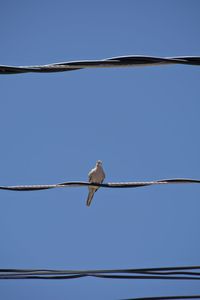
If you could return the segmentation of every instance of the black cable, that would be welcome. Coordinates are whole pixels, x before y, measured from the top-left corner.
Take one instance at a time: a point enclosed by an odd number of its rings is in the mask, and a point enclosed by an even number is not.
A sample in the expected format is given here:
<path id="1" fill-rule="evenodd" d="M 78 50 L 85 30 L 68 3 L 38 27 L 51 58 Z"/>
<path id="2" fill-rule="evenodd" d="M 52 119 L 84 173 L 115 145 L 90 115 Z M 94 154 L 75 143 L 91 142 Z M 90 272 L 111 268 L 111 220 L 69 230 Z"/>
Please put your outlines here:
<path id="1" fill-rule="evenodd" d="M 200 299 L 200 295 L 181 295 L 183 296 L 177 295 L 179 296 L 168 296 L 146 297 L 132 298 L 120 299 L 123 300 L 168 300 L 183 299 Z"/>
<path id="2" fill-rule="evenodd" d="M 178 266 L 176 267 L 168 267 L 148 268 L 139 268 L 119 269 L 105 269 L 85 270 L 65 270 L 45 269 L 7 269 L 9 268 L 4 269 L 0 269 L 0 275 L 2 272 L 9 273 L 34 273 L 47 274 L 51 273 L 58 274 L 75 274 L 80 273 L 78 274 L 107 273 L 140 273 L 147 274 L 145 273 L 170 274 L 174 274 L 178 272 L 178 273 L 183 275 L 187 274 L 192 273 L 192 275 L 200 275 L 200 273 L 198 272 L 191 272 L 191 270 L 193 270 L 200 271 L 200 266 Z M 188 271 L 185 270 L 190 270 Z"/>
<path id="3" fill-rule="evenodd" d="M 54 276 L 36 275 L 0 275 L 0 280 L 4 280 L 25 279 L 49 279 L 53 280 L 64 279 L 75 279 L 84 277 L 88 277 L 87 276 L 86 274 L 79 274 L 75 275 L 64 275 Z"/>
<path id="4" fill-rule="evenodd" d="M 0 186 L 0 190 L 21 191 L 30 191 L 43 190 L 56 188 L 73 187 L 78 187 L 91 186 L 105 188 L 134 188 L 148 186 L 152 185 L 171 184 L 199 184 L 200 180 L 192 179 L 176 178 L 174 179 L 165 179 L 152 181 L 142 182 L 132 182 L 102 183 L 92 183 L 80 181 L 69 182 L 65 182 L 56 184 L 46 185 L 29 185 L 7 186 Z"/>
<path id="5" fill-rule="evenodd" d="M 135 279 L 142 280 L 192 280 L 200 280 L 200 277 L 194 276 L 161 276 L 149 275 L 151 276 L 139 275 L 117 275 L 97 274 L 87 274 L 67 275 L 36 275 L 38 274 L 32 275 L 17 275 L 11 274 L 13 275 L 0 275 L 0 280 L 5 279 L 55 279 L 74 279 L 84 277 L 93 277 L 105 279 L 126 279 L 137 280 Z"/>
<path id="6" fill-rule="evenodd" d="M 94 274 L 90 275 L 87 276 L 90 276 L 99 278 L 116 279 L 134 279 L 147 280 L 145 279 L 152 280 L 152 279 L 155 280 L 200 280 L 200 277 L 198 276 L 173 276 L 157 275 L 159 276 L 153 275 L 146 276 L 144 275 L 116 275 L 98 274 Z"/>
<path id="7" fill-rule="evenodd" d="M 98 60 L 88 60 L 72 61 L 57 63 L 50 64 L 46 65 L 26 66 L 18 66 L 0 65 L 0 74 L 12 74 L 36 72 L 42 73 L 57 72 L 69 71 L 82 69 L 87 68 L 108 68 L 125 67 L 148 66 L 164 65 L 177 64 L 182 64 L 200 66 L 200 56 L 188 56 L 168 57 L 164 57 L 142 56 L 134 55 L 132 56 L 121 56 Z"/>
<path id="8" fill-rule="evenodd" d="M 186 267 L 169 267 L 165 268 L 135 269 L 122 269 L 90 270 L 68 270 L 34 269 L 0 269 L 0 279 L 70 279 L 84 277 L 91 277 L 113 279 L 159 279 L 176 280 L 200 280 L 200 266 L 188 266 Z M 196 270 L 197 272 L 192 271 L 190 270 Z"/>

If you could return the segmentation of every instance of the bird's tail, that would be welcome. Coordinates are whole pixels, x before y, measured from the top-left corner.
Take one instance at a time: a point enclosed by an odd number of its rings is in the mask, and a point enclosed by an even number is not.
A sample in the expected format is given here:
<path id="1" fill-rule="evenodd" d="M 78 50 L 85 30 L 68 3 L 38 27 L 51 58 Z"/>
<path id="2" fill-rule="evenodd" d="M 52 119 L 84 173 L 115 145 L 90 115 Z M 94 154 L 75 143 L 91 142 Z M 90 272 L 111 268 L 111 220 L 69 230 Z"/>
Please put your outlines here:
<path id="1" fill-rule="evenodd" d="M 96 190 L 92 189 L 89 191 L 89 192 L 86 203 L 87 206 L 89 207 L 92 201 L 94 194 Z"/>

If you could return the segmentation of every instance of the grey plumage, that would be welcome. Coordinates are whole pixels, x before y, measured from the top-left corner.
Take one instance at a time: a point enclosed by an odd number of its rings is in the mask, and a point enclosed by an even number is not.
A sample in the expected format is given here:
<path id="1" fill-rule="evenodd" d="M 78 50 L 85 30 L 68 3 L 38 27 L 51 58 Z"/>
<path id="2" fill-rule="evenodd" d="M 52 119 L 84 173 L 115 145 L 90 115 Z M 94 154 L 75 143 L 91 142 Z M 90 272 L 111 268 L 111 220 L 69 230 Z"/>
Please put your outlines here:
<path id="1" fill-rule="evenodd" d="M 95 167 L 89 172 L 88 176 L 89 182 L 94 183 L 102 183 L 105 178 L 105 174 L 102 165 L 102 161 L 98 160 L 96 163 Z M 100 187 L 94 187 L 90 186 L 88 187 L 89 191 L 86 203 L 88 207 L 89 207 L 92 201 L 93 197 L 95 193 L 99 188 Z"/>

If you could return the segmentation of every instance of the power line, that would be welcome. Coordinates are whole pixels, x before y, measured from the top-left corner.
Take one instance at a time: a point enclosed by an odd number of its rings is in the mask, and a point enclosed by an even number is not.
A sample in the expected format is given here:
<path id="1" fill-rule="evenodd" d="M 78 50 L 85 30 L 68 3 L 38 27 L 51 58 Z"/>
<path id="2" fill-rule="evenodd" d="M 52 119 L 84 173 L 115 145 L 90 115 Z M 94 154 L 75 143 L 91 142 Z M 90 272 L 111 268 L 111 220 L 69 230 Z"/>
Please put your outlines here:
<path id="1" fill-rule="evenodd" d="M 59 183 L 55 184 L 45 185 L 28 185 L 6 186 L 0 186 L 0 190 L 21 191 L 30 191 L 43 190 L 57 188 L 76 187 L 80 187 L 91 186 L 105 188 L 135 188 L 148 186 L 155 185 L 177 184 L 200 184 L 200 180 L 195 179 L 179 178 L 174 178 L 170 179 L 164 179 L 151 181 L 137 182 L 123 182 L 99 183 L 93 183 L 81 181 L 76 181 Z"/>
<path id="2" fill-rule="evenodd" d="M 41 269 L 0 269 L 0 280 L 3 279 L 75 279 L 85 277 L 91 277 L 109 279 L 133 279 L 148 280 L 146 279 L 155 280 L 200 280 L 200 266 L 187 266 L 185 267 L 176 267 L 154 268 L 126 269 L 118 269 L 88 270 L 63 270 Z"/>
<path id="3" fill-rule="evenodd" d="M 168 300 L 183 299 L 200 299 L 200 295 L 186 295 L 188 296 L 184 295 L 180 295 L 176 296 L 167 296 L 147 297 L 131 298 L 127 298 L 122 300 Z"/>
<path id="4" fill-rule="evenodd" d="M 98 60 L 89 60 L 71 61 L 56 63 L 49 64 L 45 65 L 25 66 L 20 66 L 0 65 L 0 74 L 9 74 L 28 73 L 32 72 L 37 73 L 42 73 L 59 72 L 77 70 L 88 68 L 108 68 L 127 67 L 150 66 L 165 65 L 180 64 L 198 66 L 200 65 L 200 56 L 189 56 L 167 57 L 141 56 L 136 55 L 131 56 L 120 56 L 114 57 Z"/>

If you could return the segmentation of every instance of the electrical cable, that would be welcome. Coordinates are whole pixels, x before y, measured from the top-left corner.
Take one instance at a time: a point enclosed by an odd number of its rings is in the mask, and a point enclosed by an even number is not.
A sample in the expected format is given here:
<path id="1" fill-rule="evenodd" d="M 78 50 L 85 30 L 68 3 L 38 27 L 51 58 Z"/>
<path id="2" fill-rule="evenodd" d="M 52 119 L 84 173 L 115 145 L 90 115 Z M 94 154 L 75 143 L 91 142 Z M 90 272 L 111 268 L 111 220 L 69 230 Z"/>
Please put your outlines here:
<path id="1" fill-rule="evenodd" d="M 19 191 L 34 191 L 51 189 L 55 188 L 76 187 L 92 186 L 96 187 L 107 188 L 135 188 L 149 186 L 154 185 L 175 184 L 200 184 L 200 180 L 194 179 L 178 178 L 174 178 L 172 179 L 164 179 L 151 181 L 141 182 L 123 182 L 99 183 L 93 183 L 81 181 L 66 182 L 54 184 L 46 185 L 28 185 L 6 186 L 0 186 L 0 190 Z"/>
<path id="2" fill-rule="evenodd" d="M 0 74 L 11 74 L 28 73 L 32 72 L 36 73 L 47 73 L 68 71 L 77 70 L 88 68 L 106 68 L 127 67 L 150 66 L 165 65 L 180 64 L 198 66 L 200 65 L 200 56 L 189 56 L 167 57 L 141 56 L 139 55 L 130 55 L 128 56 L 120 56 L 114 57 L 98 60 L 89 60 L 71 61 L 56 63 L 49 64 L 45 65 L 25 66 L 20 66 L 0 65 Z"/>
<path id="3" fill-rule="evenodd" d="M 110 279 L 140 279 L 169 280 L 200 280 L 200 266 L 188 266 L 184 267 L 176 267 L 154 268 L 128 269 L 113 269 L 91 270 L 63 270 L 41 269 L 0 269 L 0 279 L 74 279 L 84 277 L 92 277 Z"/>

